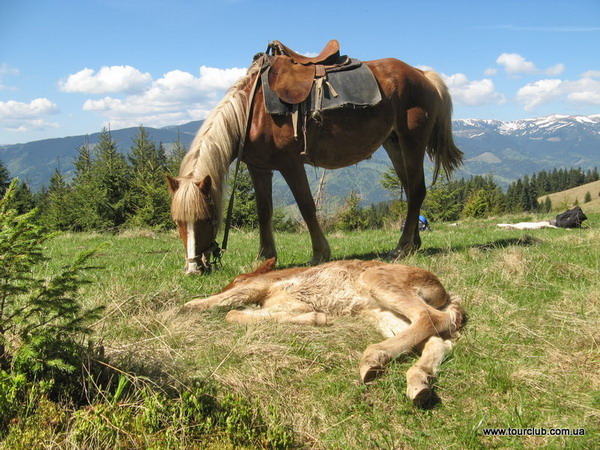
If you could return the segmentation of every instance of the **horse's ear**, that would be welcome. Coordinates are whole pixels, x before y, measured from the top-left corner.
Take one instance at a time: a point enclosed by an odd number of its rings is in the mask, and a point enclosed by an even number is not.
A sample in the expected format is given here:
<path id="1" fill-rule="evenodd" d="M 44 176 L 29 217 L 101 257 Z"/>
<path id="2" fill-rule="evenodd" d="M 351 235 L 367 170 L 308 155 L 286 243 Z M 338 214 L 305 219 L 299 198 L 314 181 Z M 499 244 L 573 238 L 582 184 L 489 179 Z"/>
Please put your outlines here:
<path id="1" fill-rule="evenodd" d="M 166 179 L 168 188 L 171 193 L 173 193 L 178 189 L 179 185 L 179 181 L 174 178 L 173 178 L 168 175 L 166 175 Z"/>
<path id="2" fill-rule="evenodd" d="M 212 180 L 209 174 L 201 181 L 196 183 L 200 190 L 203 195 L 208 196 L 210 193 L 212 184 Z"/>
<path id="3" fill-rule="evenodd" d="M 270 272 L 274 270 L 276 265 L 276 259 L 277 258 L 273 257 L 268 259 L 260 266 L 254 271 L 254 274 L 262 274 Z"/>

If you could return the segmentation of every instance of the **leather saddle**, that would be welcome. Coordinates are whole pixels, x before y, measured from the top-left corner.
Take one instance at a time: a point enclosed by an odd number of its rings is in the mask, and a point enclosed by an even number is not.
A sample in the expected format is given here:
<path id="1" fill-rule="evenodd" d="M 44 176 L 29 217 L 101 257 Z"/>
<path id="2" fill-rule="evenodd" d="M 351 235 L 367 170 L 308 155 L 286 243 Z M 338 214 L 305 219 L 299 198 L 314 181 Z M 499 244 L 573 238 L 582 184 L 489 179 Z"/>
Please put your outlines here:
<path id="1" fill-rule="evenodd" d="M 282 101 L 293 105 L 298 104 L 307 99 L 310 94 L 314 82 L 320 80 L 321 85 L 325 80 L 327 71 L 334 68 L 339 68 L 349 63 L 350 59 L 346 56 L 340 56 L 340 48 L 338 40 L 331 40 L 316 57 L 308 57 L 295 52 L 278 41 L 273 41 L 269 44 L 267 52 L 270 64 L 268 75 L 268 82 L 270 87 Z"/>

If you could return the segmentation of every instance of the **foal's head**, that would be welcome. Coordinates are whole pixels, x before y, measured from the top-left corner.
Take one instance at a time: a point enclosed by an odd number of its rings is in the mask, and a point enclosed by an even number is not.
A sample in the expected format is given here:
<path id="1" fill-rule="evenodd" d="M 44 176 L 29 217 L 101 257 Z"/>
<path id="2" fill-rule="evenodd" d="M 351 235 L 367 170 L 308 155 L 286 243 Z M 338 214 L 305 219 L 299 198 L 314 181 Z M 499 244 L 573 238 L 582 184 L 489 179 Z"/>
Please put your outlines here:
<path id="1" fill-rule="evenodd" d="M 178 177 L 174 178 L 167 176 L 168 187 L 173 197 L 171 210 L 173 219 L 176 224 L 185 248 L 185 274 L 198 273 L 203 273 L 210 270 L 211 264 L 211 259 L 219 256 L 220 250 L 216 240 L 218 228 L 218 217 L 212 190 L 212 177 L 207 176 L 200 180 L 189 177 Z"/>
<path id="2" fill-rule="evenodd" d="M 259 267 L 252 272 L 241 274 L 232 280 L 221 292 L 224 292 L 233 288 L 238 287 L 244 284 L 253 280 L 257 277 L 261 275 L 265 274 L 274 270 L 276 265 L 276 258 L 273 257 L 264 261 Z"/>

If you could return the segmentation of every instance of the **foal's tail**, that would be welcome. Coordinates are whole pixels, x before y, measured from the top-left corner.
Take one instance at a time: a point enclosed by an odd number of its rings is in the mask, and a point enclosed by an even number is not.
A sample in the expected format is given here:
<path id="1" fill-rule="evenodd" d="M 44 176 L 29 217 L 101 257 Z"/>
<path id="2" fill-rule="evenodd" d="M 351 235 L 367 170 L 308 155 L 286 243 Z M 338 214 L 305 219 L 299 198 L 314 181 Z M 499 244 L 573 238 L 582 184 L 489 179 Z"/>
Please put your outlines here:
<path id="1" fill-rule="evenodd" d="M 427 148 L 428 155 L 433 159 L 435 164 L 433 181 L 436 181 L 441 170 L 448 176 L 462 164 L 463 156 L 463 152 L 455 145 L 452 134 L 452 126 L 451 122 L 452 110 L 452 101 L 447 87 L 439 75 L 432 71 L 425 71 L 424 74 L 428 81 L 432 83 L 438 93 L 441 103 L 436 120 Z"/>

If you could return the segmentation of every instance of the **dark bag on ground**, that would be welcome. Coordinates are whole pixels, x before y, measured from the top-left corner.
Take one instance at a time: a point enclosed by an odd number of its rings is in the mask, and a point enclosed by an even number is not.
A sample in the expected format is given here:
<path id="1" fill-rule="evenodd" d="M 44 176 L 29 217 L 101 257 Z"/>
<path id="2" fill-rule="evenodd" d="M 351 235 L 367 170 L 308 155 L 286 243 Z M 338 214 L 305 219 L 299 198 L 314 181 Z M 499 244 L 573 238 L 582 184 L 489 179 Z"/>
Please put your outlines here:
<path id="1" fill-rule="evenodd" d="M 556 226 L 564 228 L 581 228 L 582 222 L 587 219 L 587 217 L 579 206 L 577 206 L 570 210 L 564 212 L 556 216 Z"/>

